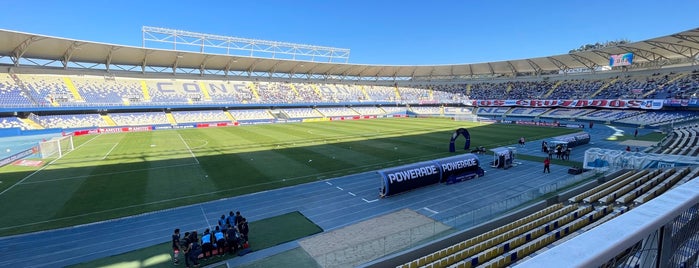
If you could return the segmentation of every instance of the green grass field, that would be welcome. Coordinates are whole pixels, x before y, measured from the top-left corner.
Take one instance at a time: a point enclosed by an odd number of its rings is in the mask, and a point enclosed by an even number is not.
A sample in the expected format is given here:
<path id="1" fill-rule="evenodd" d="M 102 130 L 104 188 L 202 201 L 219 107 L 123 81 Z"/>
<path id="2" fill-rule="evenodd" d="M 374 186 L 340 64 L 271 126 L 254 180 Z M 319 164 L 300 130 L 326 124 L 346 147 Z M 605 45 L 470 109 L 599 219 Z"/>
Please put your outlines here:
<path id="1" fill-rule="evenodd" d="M 532 140 L 579 131 L 565 128 L 546 128 L 511 125 L 481 125 L 476 123 L 452 121 L 447 119 L 420 119 L 403 118 L 368 120 L 262 125 L 220 128 L 196 129 L 93 135 L 75 137 L 75 150 L 39 169 L 35 168 L 8 166 L 0 168 L 1 183 L 0 208 L 5 214 L 0 219 L 0 236 L 75 225 L 250 193 L 409 163 L 448 156 L 448 145 L 451 135 L 456 128 L 467 127 L 471 133 L 471 146 L 483 146 L 490 148 L 514 143 L 522 135 Z M 456 146 L 463 146 L 463 139 Z"/>

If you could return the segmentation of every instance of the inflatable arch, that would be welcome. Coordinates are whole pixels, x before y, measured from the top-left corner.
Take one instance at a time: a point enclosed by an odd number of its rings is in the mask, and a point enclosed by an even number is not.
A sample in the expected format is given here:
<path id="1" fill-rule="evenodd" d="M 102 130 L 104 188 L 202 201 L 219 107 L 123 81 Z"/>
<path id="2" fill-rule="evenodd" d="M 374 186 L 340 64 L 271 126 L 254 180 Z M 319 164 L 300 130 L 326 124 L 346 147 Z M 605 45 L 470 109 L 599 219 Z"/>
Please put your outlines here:
<path id="1" fill-rule="evenodd" d="M 460 135 L 464 136 L 465 140 L 464 150 L 468 150 L 470 147 L 470 135 L 467 129 L 465 128 L 458 128 L 453 134 L 451 138 L 449 150 L 451 152 L 455 152 L 455 142 L 458 138 Z"/>

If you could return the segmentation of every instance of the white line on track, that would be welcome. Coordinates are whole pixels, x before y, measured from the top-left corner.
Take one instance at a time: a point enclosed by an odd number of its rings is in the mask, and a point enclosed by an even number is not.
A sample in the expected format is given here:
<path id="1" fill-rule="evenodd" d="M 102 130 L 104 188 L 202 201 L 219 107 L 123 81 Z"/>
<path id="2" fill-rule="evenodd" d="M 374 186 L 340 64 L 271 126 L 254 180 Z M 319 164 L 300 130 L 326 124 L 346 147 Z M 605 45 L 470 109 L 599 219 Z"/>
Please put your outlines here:
<path id="1" fill-rule="evenodd" d="M 338 186 L 336 186 L 336 188 L 342 191 L 344 190 L 344 189 Z"/>
<path id="2" fill-rule="evenodd" d="M 329 185 L 334 185 L 331 183 L 326 181 L 325 183 Z"/>
<path id="3" fill-rule="evenodd" d="M 357 195 L 351 192 L 349 192 L 347 193 L 353 196 L 355 196 Z"/>
<path id="4" fill-rule="evenodd" d="M 200 208 L 202 212 L 203 216 L 206 221 L 207 225 L 209 228 L 210 230 L 211 226 L 206 215 L 204 211 L 203 206 L 200 205 Z"/>
<path id="5" fill-rule="evenodd" d="M 423 209 L 429 212 L 434 214 L 438 214 L 439 212 L 433 210 L 426 207 L 423 207 Z"/>
<path id="6" fill-rule="evenodd" d="M 364 198 L 362 198 L 362 200 L 368 203 L 370 203 L 378 201 L 378 199 L 368 200 Z"/>
<path id="7" fill-rule="evenodd" d="M 106 159 L 109 154 L 114 150 L 119 143 L 118 141 L 105 155 L 102 159 L 102 160 Z"/>
<path id="8" fill-rule="evenodd" d="M 197 165 L 198 163 L 199 165 L 199 162 L 195 155 L 193 153 L 190 147 L 189 146 L 178 132 L 178 135 L 181 140 L 185 145 L 187 149 L 190 153 L 191 155 L 194 159 Z"/>
<path id="9" fill-rule="evenodd" d="M 102 135 L 100 134 L 96 135 L 96 136 L 82 144 L 76 147 L 72 150 L 64 154 L 60 157 L 55 159 L 27 176 L 11 186 L 1 192 L 0 191 L 0 195 L 1 195 L 10 190 L 14 188 L 15 186 L 20 184 L 37 173 L 43 170 L 64 156 L 69 154 L 74 151 L 75 151 L 98 137 Z"/>

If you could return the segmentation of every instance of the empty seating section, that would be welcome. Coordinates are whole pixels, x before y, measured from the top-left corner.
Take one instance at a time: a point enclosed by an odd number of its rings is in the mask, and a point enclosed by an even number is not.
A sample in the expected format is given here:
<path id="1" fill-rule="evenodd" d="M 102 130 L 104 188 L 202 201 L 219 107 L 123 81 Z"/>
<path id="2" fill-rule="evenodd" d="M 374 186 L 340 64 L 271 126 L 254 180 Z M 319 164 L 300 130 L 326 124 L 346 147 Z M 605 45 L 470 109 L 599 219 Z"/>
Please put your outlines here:
<path id="1" fill-rule="evenodd" d="M 324 116 L 312 108 L 286 108 L 281 111 L 286 114 L 288 118 L 319 118 Z"/>
<path id="2" fill-rule="evenodd" d="M 71 80 L 82 97 L 87 103 L 92 103 L 104 105 L 123 105 L 125 98 L 129 103 L 133 102 L 146 101 L 139 80 L 131 78 L 127 78 L 109 79 L 104 77 L 90 76 L 85 76 L 81 77 L 71 77 Z"/>
<path id="3" fill-rule="evenodd" d="M 578 117 L 578 119 L 584 120 L 607 121 L 614 121 L 618 120 L 639 114 L 644 113 L 644 111 L 619 110 L 618 110 L 597 110 L 597 111 L 583 115 Z"/>
<path id="4" fill-rule="evenodd" d="M 413 106 L 410 108 L 412 112 L 419 114 L 426 115 L 437 115 L 442 114 L 441 109 L 440 107 L 432 106 Z"/>
<path id="5" fill-rule="evenodd" d="M 11 78 L 9 74 L 5 73 L 0 73 L 0 106 L 5 107 L 30 107 L 35 105 L 28 96 L 15 81 Z"/>
<path id="6" fill-rule="evenodd" d="M 345 107 L 323 107 L 319 108 L 315 109 L 322 114 L 327 117 L 331 117 L 350 116 L 358 116 L 359 114 L 353 110 L 349 108 Z"/>
<path id="7" fill-rule="evenodd" d="M 429 90 L 425 89 L 416 88 L 410 87 L 398 87 L 398 90 L 402 101 L 414 103 L 422 101 L 431 101 L 432 99 L 429 93 Z"/>
<path id="8" fill-rule="evenodd" d="M 567 206 L 559 203 L 536 212 L 528 216 L 439 250 L 406 263 L 399 267 L 503 267 L 515 264 L 532 254 L 571 234 L 582 232 L 613 218 L 627 210 L 654 197 L 684 179 L 696 177 L 699 173 L 699 168 L 684 167 L 652 170 L 631 170 L 619 173 L 608 181 L 569 199 Z"/>
<path id="9" fill-rule="evenodd" d="M 625 118 L 620 120 L 616 120 L 617 123 L 623 123 L 641 125 L 653 126 L 657 126 L 666 125 L 688 120 L 693 120 L 698 117 L 695 113 L 682 111 L 678 112 L 662 111 L 664 112 L 656 111 L 647 111 L 647 112 Z"/>
<path id="10" fill-rule="evenodd" d="M 274 119 L 274 117 L 268 110 L 264 109 L 252 109 L 250 110 L 229 110 L 229 112 L 235 119 L 240 121 L 243 120 L 270 120 Z"/>
<path id="11" fill-rule="evenodd" d="M 111 118 L 117 125 L 122 126 L 138 126 L 155 125 L 159 125 L 170 124 L 164 112 L 146 112 L 144 113 L 114 113 L 110 114 Z"/>
<path id="12" fill-rule="evenodd" d="M 480 108 L 476 109 L 476 114 L 480 115 L 495 116 L 503 116 L 512 108 L 508 107 L 498 107 L 494 108 L 486 107 L 478 107 Z"/>
<path id="13" fill-rule="evenodd" d="M 406 114 L 407 110 L 407 108 L 406 107 L 390 106 L 384 106 L 380 108 L 387 114 Z"/>
<path id="14" fill-rule="evenodd" d="M 70 103 L 75 101 L 74 97 L 65 84 L 63 80 L 60 76 L 48 75 L 36 75 L 16 74 L 22 82 L 33 99 L 41 106 L 49 106 L 53 103 Z"/>
<path id="15" fill-rule="evenodd" d="M 530 108 L 516 107 L 511 108 L 506 114 L 509 118 L 510 116 L 517 117 L 536 117 L 548 111 L 550 109 L 544 108 Z"/>
<path id="16" fill-rule="evenodd" d="M 694 125 L 692 126 L 688 126 L 676 128 L 663 139 L 658 145 L 649 151 L 653 153 L 693 156 L 699 156 L 699 126 Z"/>
<path id="17" fill-rule="evenodd" d="M 175 111 L 171 112 L 172 115 L 177 123 L 193 123 L 216 122 L 230 122 L 224 112 L 219 110 L 213 111 Z"/>
<path id="18" fill-rule="evenodd" d="M 359 86 L 352 85 L 336 84 L 317 84 L 318 89 L 323 96 L 329 100 L 333 102 L 360 102 L 365 100 L 364 94 Z"/>
<path id="19" fill-rule="evenodd" d="M 38 116 L 38 123 L 47 128 L 62 128 L 66 129 L 75 128 L 102 127 L 108 126 L 106 122 L 97 114 L 74 114 L 70 115 L 50 115 Z"/>
<path id="20" fill-rule="evenodd" d="M 396 91 L 395 87 L 389 86 L 383 86 L 370 85 L 366 86 L 363 86 L 366 92 L 369 96 L 371 101 L 396 101 Z"/>
<path id="21" fill-rule="evenodd" d="M 19 128 L 23 130 L 33 129 L 32 127 L 18 119 L 17 117 L 0 117 L 0 128 Z"/>
<path id="22" fill-rule="evenodd" d="M 556 108 L 551 110 L 540 115 L 540 117 L 544 118 L 567 119 L 575 119 L 586 114 L 596 111 L 595 109 L 586 109 L 582 108 L 580 109 L 560 108 Z"/>
<path id="23" fill-rule="evenodd" d="M 381 108 L 372 106 L 364 107 L 352 107 L 353 110 L 361 115 L 380 115 L 385 114 L 385 113 Z"/>

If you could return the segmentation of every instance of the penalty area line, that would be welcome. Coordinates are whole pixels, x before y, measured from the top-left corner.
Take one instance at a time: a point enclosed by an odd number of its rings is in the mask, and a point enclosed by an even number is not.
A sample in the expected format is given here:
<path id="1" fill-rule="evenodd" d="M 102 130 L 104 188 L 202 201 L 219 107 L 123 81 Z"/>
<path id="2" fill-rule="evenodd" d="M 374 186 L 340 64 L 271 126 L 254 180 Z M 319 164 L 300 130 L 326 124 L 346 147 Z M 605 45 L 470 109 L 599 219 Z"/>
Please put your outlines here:
<path id="1" fill-rule="evenodd" d="M 184 139 L 182 137 L 180 133 L 178 133 L 178 136 L 180 139 L 185 145 L 190 154 L 194 159 L 196 163 L 196 164 L 200 164 L 199 160 L 197 158 L 193 153 L 191 149 Z"/>
<path id="2" fill-rule="evenodd" d="M 105 160 L 111 152 L 115 149 L 118 144 L 119 146 L 119 142 L 117 142 L 104 156 L 101 160 Z"/>

